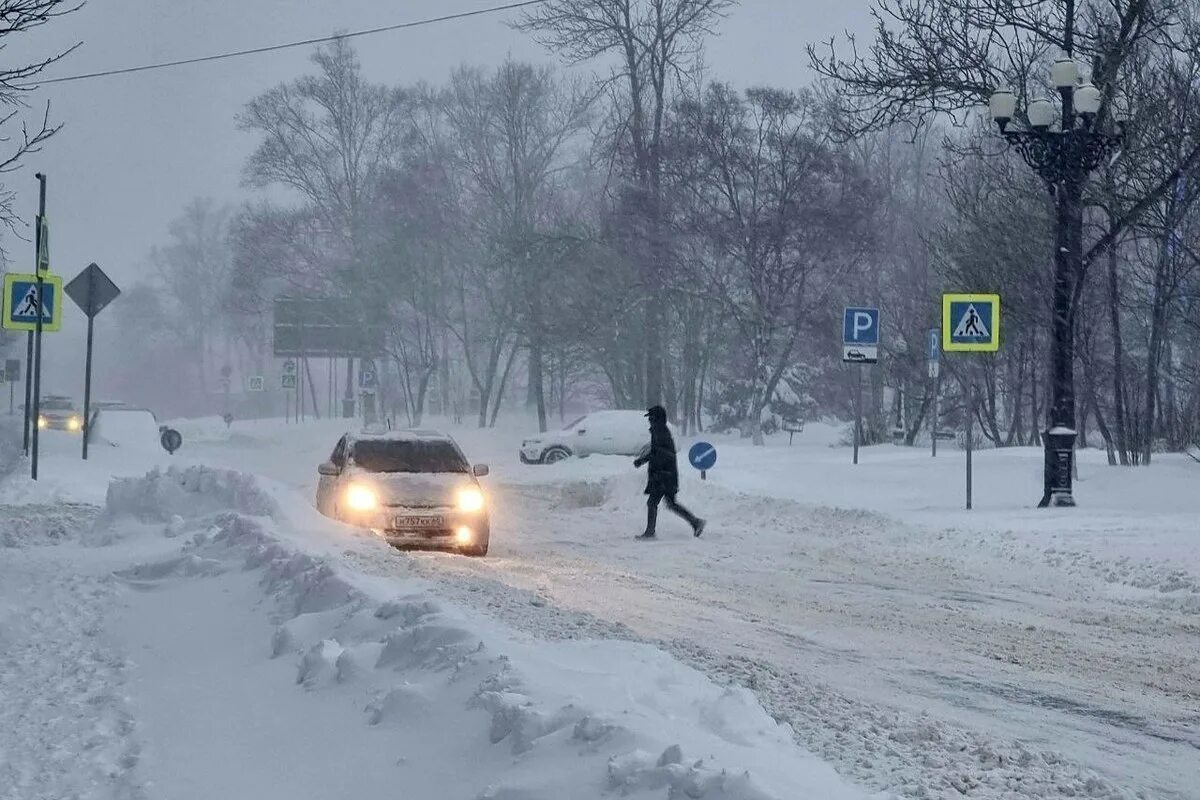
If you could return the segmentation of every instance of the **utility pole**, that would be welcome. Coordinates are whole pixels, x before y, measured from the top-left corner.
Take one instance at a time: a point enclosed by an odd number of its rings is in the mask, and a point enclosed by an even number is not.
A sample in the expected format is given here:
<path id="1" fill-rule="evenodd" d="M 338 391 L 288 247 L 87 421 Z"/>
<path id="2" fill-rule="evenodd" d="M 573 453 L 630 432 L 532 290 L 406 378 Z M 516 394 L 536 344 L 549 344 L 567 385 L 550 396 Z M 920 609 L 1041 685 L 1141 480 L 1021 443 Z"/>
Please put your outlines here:
<path id="1" fill-rule="evenodd" d="M 31 480 L 38 480 L 40 409 L 40 388 L 42 353 L 43 326 L 45 306 L 44 283 L 40 262 L 46 205 L 47 178 L 43 173 L 37 173 L 36 178 L 39 182 L 39 210 L 37 219 L 35 241 L 35 267 L 37 294 L 37 303 L 35 329 L 33 337 L 32 388 L 32 420 L 28 416 L 28 403 L 26 426 L 32 425 L 31 468 Z"/>

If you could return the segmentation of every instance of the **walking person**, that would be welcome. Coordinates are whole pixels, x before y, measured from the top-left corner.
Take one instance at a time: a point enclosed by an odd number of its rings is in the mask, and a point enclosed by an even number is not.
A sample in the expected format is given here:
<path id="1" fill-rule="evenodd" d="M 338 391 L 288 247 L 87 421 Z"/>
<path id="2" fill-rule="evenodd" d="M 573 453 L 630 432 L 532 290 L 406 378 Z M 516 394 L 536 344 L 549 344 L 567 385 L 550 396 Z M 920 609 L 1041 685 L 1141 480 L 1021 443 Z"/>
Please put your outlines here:
<path id="1" fill-rule="evenodd" d="M 695 536 L 700 537 L 707 523 L 693 514 L 677 502 L 679 483 L 675 444 L 667 423 L 667 414 L 662 406 L 654 406 L 645 414 L 649 420 L 651 439 L 649 450 L 634 461 L 636 468 L 648 463 L 648 478 L 645 492 L 648 497 L 647 506 L 647 525 L 644 533 L 636 538 L 645 540 L 656 538 L 656 524 L 659 505 L 665 499 L 669 509 L 689 523 Z"/>

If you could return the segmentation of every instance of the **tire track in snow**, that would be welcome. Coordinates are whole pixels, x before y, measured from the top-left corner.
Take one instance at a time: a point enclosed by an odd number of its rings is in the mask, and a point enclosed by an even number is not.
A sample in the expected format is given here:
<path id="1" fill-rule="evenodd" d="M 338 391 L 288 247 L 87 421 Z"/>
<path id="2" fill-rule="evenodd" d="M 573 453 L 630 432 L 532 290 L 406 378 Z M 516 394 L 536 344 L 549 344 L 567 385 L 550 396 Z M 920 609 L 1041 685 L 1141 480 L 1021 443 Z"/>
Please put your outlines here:
<path id="1" fill-rule="evenodd" d="M 900 525 L 873 514 L 806 507 L 784 501 L 732 496 L 701 546 L 685 541 L 638 545 L 613 532 L 627 517 L 611 501 L 612 487 L 524 487 L 496 492 L 505 500 L 494 526 L 495 557 L 480 562 L 441 556 L 383 557 L 377 569 L 402 569 L 440 584 L 454 598 L 538 636 L 604 635 L 656 643 L 711 676 L 751 687 L 778 718 L 791 723 L 800 742 L 863 783 L 921 798 L 1028 798 L 1074 793 L 1097 798 L 1187 797 L 1196 776 L 1194 737 L 1188 735 L 1200 708 L 1192 647 L 1198 640 L 1182 614 L 1106 600 L 1091 583 L 1004 548 L 985 548 L 951 532 L 930 532 Z M 1093 753 L 1097 747 L 1122 751 L 1106 767 L 1122 777 L 1105 777 L 1059 752 Z"/>

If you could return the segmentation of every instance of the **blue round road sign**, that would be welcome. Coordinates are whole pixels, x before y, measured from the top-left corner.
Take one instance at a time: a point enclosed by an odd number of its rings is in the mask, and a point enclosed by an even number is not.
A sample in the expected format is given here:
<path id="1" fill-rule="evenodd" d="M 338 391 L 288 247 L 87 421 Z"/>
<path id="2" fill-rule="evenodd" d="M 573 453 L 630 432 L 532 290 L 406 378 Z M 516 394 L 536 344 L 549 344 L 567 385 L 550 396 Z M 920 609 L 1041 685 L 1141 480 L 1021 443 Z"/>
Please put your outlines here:
<path id="1" fill-rule="evenodd" d="M 717 461 L 717 452 L 715 447 L 709 443 L 705 442 L 698 442 L 690 448 L 688 456 L 689 461 L 694 468 L 698 470 L 705 471 L 712 469 Z"/>

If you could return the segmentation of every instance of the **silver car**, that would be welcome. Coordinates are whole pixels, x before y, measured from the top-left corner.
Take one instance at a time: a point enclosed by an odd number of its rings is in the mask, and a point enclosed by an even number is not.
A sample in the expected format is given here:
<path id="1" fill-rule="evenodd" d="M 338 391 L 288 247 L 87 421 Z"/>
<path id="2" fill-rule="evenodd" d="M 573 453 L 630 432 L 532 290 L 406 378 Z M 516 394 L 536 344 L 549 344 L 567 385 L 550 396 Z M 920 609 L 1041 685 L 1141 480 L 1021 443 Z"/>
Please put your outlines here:
<path id="1" fill-rule="evenodd" d="M 490 539 L 490 524 L 486 497 L 478 478 L 488 475 L 487 465 L 471 466 L 453 438 L 439 432 L 418 430 L 342 436 L 327 462 L 320 465 L 316 502 L 319 512 L 344 522 L 370 529 L 396 547 L 448 550 L 474 556 L 487 555 Z"/>

